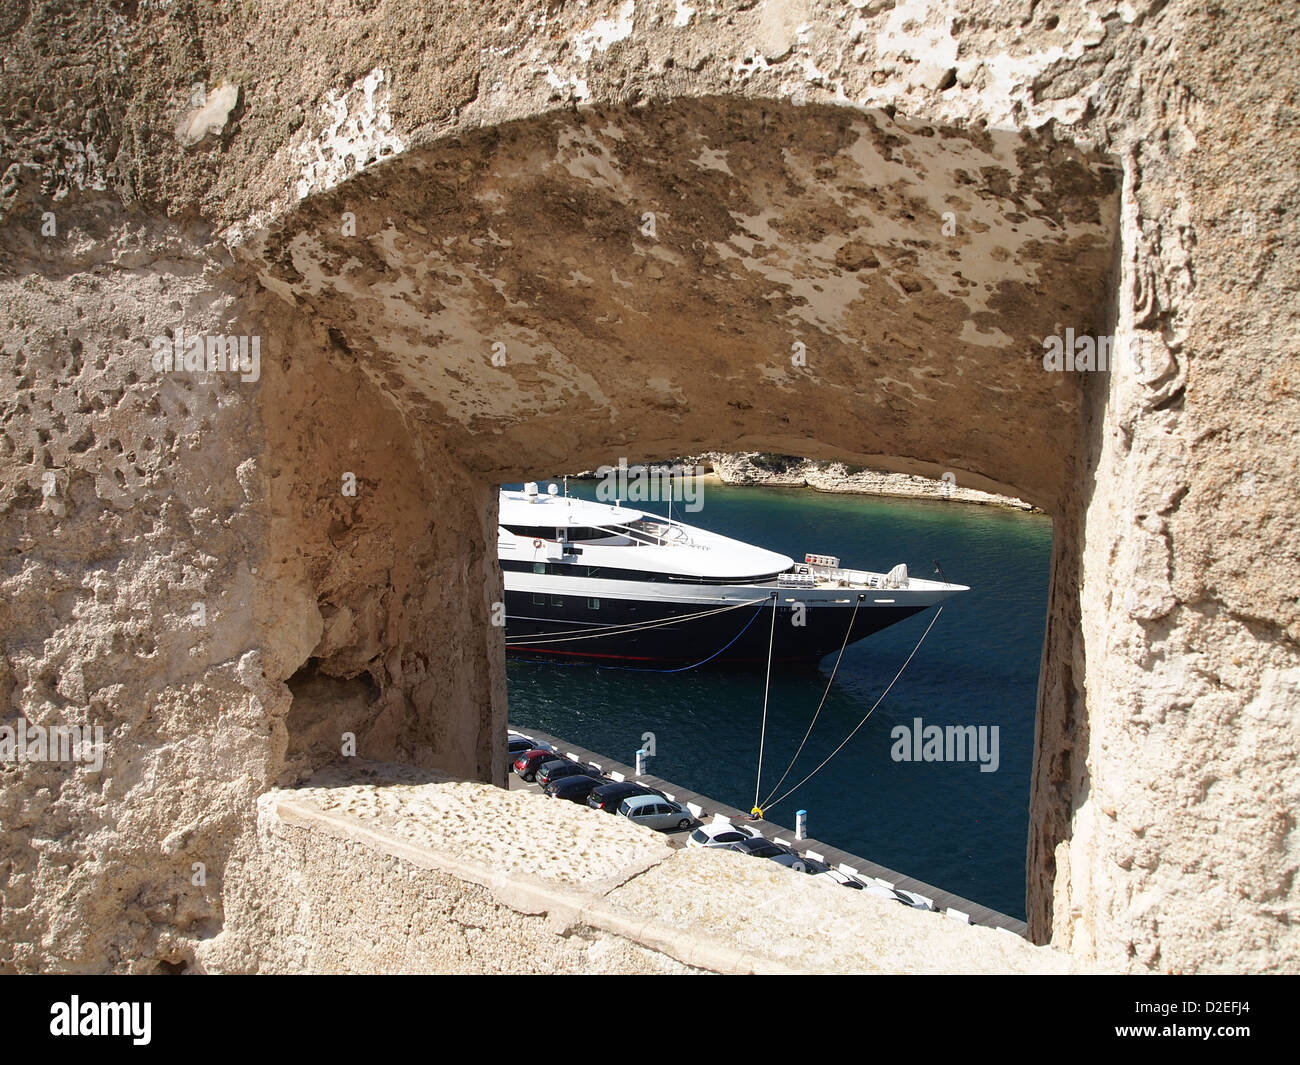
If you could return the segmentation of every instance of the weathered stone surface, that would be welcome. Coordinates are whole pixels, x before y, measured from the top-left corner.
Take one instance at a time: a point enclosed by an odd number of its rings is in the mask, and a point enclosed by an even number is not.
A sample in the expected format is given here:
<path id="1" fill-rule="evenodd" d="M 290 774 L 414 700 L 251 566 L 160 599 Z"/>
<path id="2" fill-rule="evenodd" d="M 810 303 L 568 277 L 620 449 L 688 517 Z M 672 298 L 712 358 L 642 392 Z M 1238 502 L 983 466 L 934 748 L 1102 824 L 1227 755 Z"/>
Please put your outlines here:
<path id="1" fill-rule="evenodd" d="M 197 961 L 204 971 L 676 972 L 689 971 L 780 973 L 877 972 L 1061 973 L 1078 970 L 1067 955 L 991 929 L 966 926 L 937 913 L 921 913 L 743 855 L 669 848 L 657 834 L 616 817 L 526 792 L 502 793 L 485 785 L 455 782 L 433 773 L 371 763 L 323 772 L 299 789 L 277 789 L 260 798 L 256 839 L 242 841 L 223 933 L 202 947 Z"/>
<path id="2" fill-rule="evenodd" d="M 273 791 L 259 799 L 256 837 L 244 837 L 233 859 L 225 927 L 219 936 L 201 945 L 193 964 L 202 972 L 658 973 L 700 971 L 617 931 L 567 921 L 565 903 L 582 897 L 570 875 L 542 879 L 559 889 L 554 896 L 525 887 L 520 861 L 547 853 L 535 845 L 541 833 L 566 853 L 572 844 L 587 857 L 600 855 L 620 869 L 619 860 L 639 855 L 626 876 L 669 853 L 654 836 L 591 810 L 588 831 L 536 795 L 517 795 L 506 816 L 478 817 L 486 806 L 500 812 L 501 792 L 485 785 L 429 783 L 429 776 L 380 767 L 362 772 L 382 785 L 320 779 L 310 789 Z M 513 856 L 502 851 L 504 843 L 519 848 Z M 501 835 L 502 827 L 529 830 Z"/>
<path id="3" fill-rule="evenodd" d="M 500 773 L 505 713 L 501 636 L 487 621 L 502 591 L 493 558 L 496 481 L 714 449 L 792 453 L 938 477 L 1019 496 L 1052 514 L 1056 538 L 1032 795 L 1027 897 L 1033 935 L 1107 967 L 1145 970 L 1296 969 L 1295 810 L 1300 791 L 1296 336 L 1296 11 L 1287 5 L 1086 2 L 1060 10 L 987 2 L 521 5 L 428 9 L 393 3 L 130 5 L 98 0 L 76 11 L 19 3 L 0 17 L 0 342 L 4 386 L 0 443 L 0 722 L 102 724 L 108 741 L 103 771 L 31 762 L 0 768 L 0 968 L 100 971 L 193 960 L 225 924 L 226 901 L 253 890 L 257 797 L 332 760 L 350 731 L 360 754 L 491 780 Z M 259 374 L 160 372 L 152 363 L 154 337 L 259 337 Z M 1065 330 L 1116 335 L 1112 373 L 1045 373 L 1042 339 Z M 222 105 L 200 119 L 195 86 Z"/>

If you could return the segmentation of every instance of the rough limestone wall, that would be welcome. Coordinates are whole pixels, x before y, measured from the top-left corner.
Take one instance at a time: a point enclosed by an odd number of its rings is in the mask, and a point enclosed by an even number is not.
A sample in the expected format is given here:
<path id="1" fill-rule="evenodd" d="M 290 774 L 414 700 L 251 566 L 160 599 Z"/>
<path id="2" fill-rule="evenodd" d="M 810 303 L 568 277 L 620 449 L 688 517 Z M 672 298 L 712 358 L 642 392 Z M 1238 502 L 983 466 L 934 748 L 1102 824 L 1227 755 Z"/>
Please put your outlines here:
<path id="1" fill-rule="evenodd" d="M 1041 823 L 1053 782 L 1072 811 L 1068 833 L 1039 853 L 1030 922 L 1037 934 L 1110 966 L 1169 971 L 1295 970 L 1300 963 L 1297 921 L 1295 810 L 1300 799 L 1300 613 L 1296 592 L 1300 550 L 1296 432 L 1300 425 L 1300 331 L 1295 317 L 1299 243 L 1295 64 L 1285 42 L 1295 39 L 1294 11 L 1265 5 L 1229 12 L 1179 7 L 1168 36 L 1137 62 L 1119 109 L 1135 134 L 1126 156 L 1122 276 L 1118 292 L 1121 362 L 1109 382 L 1106 424 L 1098 436 L 1081 571 L 1086 683 L 1087 720 L 1063 726 L 1071 741 L 1039 749 L 1061 766 L 1036 782 L 1036 819 Z"/>
<path id="2" fill-rule="evenodd" d="M 669 848 L 663 836 L 618 818 L 526 791 L 507 792 L 426 770 L 357 760 L 319 773 L 300 787 L 272 790 L 258 799 L 257 834 L 242 837 L 229 864 L 225 928 L 197 947 L 192 967 L 205 972 L 286 971 L 619 971 L 704 971 L 726 973 L 905 973 L 1056 974 L 1093 970 L 1054 948 L 1034 946 L 1018 936 L 914 909 L 719 849 Z"/>
<path id="3" fill-rule="evenodd" d="M 265 546 L 267 514 L 260 477 L 264 437 L 252 398 L 260 384 L 230 376 L 159 375 L 152 370 L 149 338 L 183 326 L 196 333 L 240 334 L 242 289 L 219 276 L 229 264 L 214 260 L 203 228 L 161 224 L 99 196 L 55 208 L 59 239 L 42 237 L 36 225 L 6 231 L 5 275 L 0 281 L 4 430 L 0 440 L 0 523 L 4 557 L 0 579 L 0 725 L 102 729 L 102 764 L 9 760 L 0 769 L 0 972 L 46 967 L 75 971 L 152 967 L 182 955 L 175 943 L 210 934 L 221 925 L 220 865 L 232 841 L 252 828 L 252 799 L 275 780 L 276 761 L 267 733 L 289 708 L 288 690 L 264 680 L 279 669 L 271 620 L 258 610 L 257 561 Z M 194 861 L 211 871 L 195 883 Z"/>
<path id="4" fill-rule="evenodd" d="M 459 9 L 444 17 L 390 2 L 362 12 L 342 1 L 305 17 L 289 0 L 232 6 L 193 0 L 129 11 L 106 0 L 66 16 L 19 2 L 0 18 L 6 63 L 0 74 L 0 242 L 3 258 L 6 395 L 0 494 L 6 555 L 0 623 L 6 720 L 102 721 L 110 739 L 105 773 L 31 766 L 0 769 L 4 968 L 141 969 L 185 957 L 220 926 L 223 855 L 251 833 L 251 799 L 281 773 L 300 771 L 327 747 L 329 726 L 310 718 L 291 730 L 291 679 L 317 647 L 311 605 L 324 592 L 320 637 L 352 631 L 295 684 L 334 696 L 377 747 L 433 762 L 446 755 L 487 775 L 504 700 L 486 619 L 419 598 L 429 566 L 468 591 L 490 567 L 491 491 L 454 473 L 446 490 L 419 487 L 422 457 L 357 522 L 324 487 L 343 472 L 345 441 L 293 450 L 295 423 L 338 434 L 342 412 L 280 424 L 262 385 L 190 386 L 144 374 L 147 337 L 180 324 L 221 333 L 284 330 L 205 226 L 232 242 L 276 224 L 304 193 L 322 193 L 368 165 L 448 136 L 578 103 L 615 107 L 714 94 L 900 109 L 915 121 L 1018 130 L 1055 122 L 1056 134 L 1123 159 L 1127 191 L 1117 315 L 1125 348 L 1142 356 L 1082 412 L 1079 453 L 1059 457 L 1072 488 L 1053 508 L 1060 524 L 1035 776 L 1029 900 L 1035 931 L 1080 953 L 1139 968 L 1293 967 L 1296 650 L 1294 460 L 1294 220 L 1294 67 L 1281 50 L 1296 28 L 1293 11 L 1260 1 L 1208 12 L 1191 3 L 1083 4 L 1057 11 L 1032 3 L 735 3 L 690 11 L 653 2 Z M 404 555 L 421 514 L 447 507 L 450 560 Z M 389 559 L 399 591 L 384 606 L 360 591 Z M 448 428 L 433 423 L 405 448 L 435 456 Z M 46 209 L 63 219 L 50 253 L 38 232 Z M 343 550 L 324 551 L 318 537 L 351 519 Z M 64 496 L 65 515 L 39 494 L 47 470 Z M 452 695 L 448 715 L 418 709 L 432 693 Z M 790 440 L 772 428 L 751 446 L 784 451 Z M 206 604 L 208 631 L 187 632 L 194 601 Z M 403 646 L 379 665 L 353 648 Z M 194 860 L 214 870 L 202 890 L 191 884 Z M 292 475 L 278 487 L 264 467 L 281 460 Z M 379 402 L 351 385 L 359 410 Z M 272 522 L 303 543 L 272 539 Z"/>
<path id="5" fill-rule="evenodd" d="M 408 151 L 359 177 L 309 197 L 284 223 L 240 246 L 260 281 L 317 320 L 413 421 L 448 426 L 448 446 L 473 472 L 503 481 L 622 454 L 638 457 L 761 434 L 785 447 L 861 461 L 865 454 L 939 474 L 952 467 L 964 487 L 984 478 L 1015 484 L 1048 506 L 1062 494 L 1079 390 L 1076 375 L 1043 373 L 1039 337 L 1064 321 L 1099 330 L 1118 216 L 1118 171 L 1103 157 L 1061 152 L 1053 138 L 929 127 L 822 105 L 802 106 L 715 97 L 642 108 L 556 112 Z M 1030 447 L 1007 447 L 1008 424 L 1017 424 Z"/>
<path id="6" fill-rule="evenodd" d="M 295 692 L 295 704 L 285 723 L 287 748 L 281 780 L 297 778 L 340 755 L 345 731 L 355 734 L 355 755 L 438 768 L 474 779 L 504 781 L 505 703 L 502 641 L 498 630 L 480 625 L 503 594 L 495 565 L 496 501 L 441 445 L 438 434 L 404 418 L 389 398 L 360 373 L 333 331 L 264 292 L 255 311 L 274 337 L 275 360 L 263 407 L 271 515 L 269 564 L 262 575 L 267 595 L 279 597 L 270 614 L 292 628 L 298 659 L 284 679 Z"/>
<path id="7" fill-rule="evenodd" d="M 243 836 L 232 863 L 227 923 L 218 942 L 204 944 L 193 970 L 201 972 L 309 973 L 580 974 L 680 974 L 700 971 L 621 937 L 586 926 L 562 930 L 545 914 L 521 913 L 499 902 L 487 888 L 376 850 L 369 845 L 286 823 L 264 809 L 255 834 Z"/>
<path id="8" fill-rule="evenodd" d="M 72 246 L 56 250 L 29 230 L 10 230 L 22 258 L 11 260 L 23 280 L 5 279 L 6 478 L 0 487 L 6 549 L 0 616 L 3 724 L 102 728 L 103 763 L 95 770 L 67 763 L 7 762 L 0 770 L 0 873 L 5 902 L 2 969 L 141 970 L 188 961 L 194 944 L 222 928 L 225 860 L 233 843 L 252 830 L 253 800 L 273 783 L 292 782 L 339 755 L 344 731 L 354 732 L 356 754 L 436 767 L 479 779 L 500 778 L 505 724 L 500 639 L 469 624 L 501 596 L 484 544 L 495 541 L 495 501 L 404 423 L 366 381 L 329 363 L 329 342 L 214 258 L 208 235 L 135 220 L 123 227 L 101 200 L 55 213 Z M 178 331 L 193 335 L 257 335 L 261 375 L 247 383 L 229 372 L 158 374 L 148 339 Z M 345 472 L 356 475 L 356 497 L 340 491 Z"/>
<path id="9" fill-rule="evenodd" d="M 1038 712 L 1035 722 L 1035 750 L 1030 793 L 1031 810 L 1027 856 L 1026 914 L 1030 940 L 1041 943 L 1051 942 L 1054 916 L 1067 928 L 1072 926 L 1074 915 L 1063 914 L 1052 890 L 1061 875 L 1069 876 L 1068 868 L 1058 868 L 1058 845 L 1072 836 L 1075 811 L 1089 796 L 1090 768 L 1086 757 L 1090 723 L 1085 687 L 1089 649 L 1081 622 L 1085 612 L 1097 606 L 1084 599 L 1078 545 L 1087 541 L 1087 481 L 1075 483 L 1053 517 L 1053 538 L 1048 607 L 1039 675 Z M 1103 382 L 1092 382 L 1080 426 L 1080 456 L 1093 455 L 1108 412 Z"/>

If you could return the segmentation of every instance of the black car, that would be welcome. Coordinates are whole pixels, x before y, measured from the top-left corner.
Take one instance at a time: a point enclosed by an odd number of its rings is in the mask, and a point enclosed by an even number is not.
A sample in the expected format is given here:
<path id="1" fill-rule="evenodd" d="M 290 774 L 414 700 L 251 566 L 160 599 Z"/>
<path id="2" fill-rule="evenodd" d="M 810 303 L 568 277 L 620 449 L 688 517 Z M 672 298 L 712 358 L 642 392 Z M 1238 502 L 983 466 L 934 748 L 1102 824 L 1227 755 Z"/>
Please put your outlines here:
<path id="1" fill-rule="evenodd" d="M 554 750 L 549 748 L 536 748 L 524 752 L 517 757 L 514 763 L 514 770 L 523 781 L 533 781 L 538 770 L 544 763 L 554 760 L 558 755 Z"/>
<path id="2" fill-rule="evenodd" d="M 510 736 L 508 740 L 508 768 L 513 766 L 515 761 L 521 754 L 539 747 L 538 742 L 522 736 Z"/>
<path id="3" fill-rule="evenodd" d="M 652 794 L 667 798 L 656 789 L 632 782 L 624 781 L 610 783 L 593 790 L 587 798 L 587 803 L 590 807 L 612 813 L 617 813 L 620 804 L 624 799 L 636 795 Z"/>
<path id="4" fill-rule="evenodd" d="M 565 758 L 558 758 L 544 763 L 536 770 L 535 781 L 543 788 L 554 781 L 573 775 L 583 774 L 597 777 L 602 775 L 600 771 L 592 766 Z"/>
<path id="5" fill-rule="evenodd" d="M 591 790 L 614 782 L 606 777 L 595 777 L 582 774 L 577 774 L 554 780 L 543 788 L 545 793 L 551 797 L 585 804 Z"/>

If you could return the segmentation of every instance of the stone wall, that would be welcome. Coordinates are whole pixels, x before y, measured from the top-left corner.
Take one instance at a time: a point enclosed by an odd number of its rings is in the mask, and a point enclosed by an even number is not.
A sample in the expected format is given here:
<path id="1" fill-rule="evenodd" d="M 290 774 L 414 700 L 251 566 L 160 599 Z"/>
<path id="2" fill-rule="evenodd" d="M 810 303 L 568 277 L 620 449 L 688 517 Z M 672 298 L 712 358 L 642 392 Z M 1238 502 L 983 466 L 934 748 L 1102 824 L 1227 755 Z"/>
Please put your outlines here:
<path id="1" fill-rule="evenodd" d="M 107 740 L 103 770 L 31 762 L 0 767 L 0 968 L 102 971 L 194 964 L 231 923 L 228 906 L 255 889 L 256 797 L 309 775 L 354 735 L 359 753 L 490 781 L 500 774 L 505 715 L 502 639 L 488 619 L 502 586 L 491 556 L 497 482 L 713 449 L 791 453 L 931 476 L 1021 497 L 1053 515 L 1055 552 L 1032 797 L 1027 897 L 1033 935 L 1107 967 L 1142 970 L 1287 969 L 1296 967 L 1297 636 L 1295 115 L 1294 10 L 1260 0 L 1222 9 L 1179 3 L 815 2 L 538 4 L 418 10 L 403 4 L 144 4 L 96 0 L 69 13 L 20 1 L 0 16 L 0 305 L 3 432 L 0 436 L 0 724 L 100 724 Z M 158 372 L 151 341 L 178 332 L 260 338 L 259 374 Z M 1042 339 L 1065 330 L 1117 336 L 1112 373 L 1045 373 Z"/>
<path id="2" fill-rule="evenodd" d="M 854 973 L 1060 973 L 1080 970 L 1066 954 L 993 929 L 965 925 L 942 914 L 918 911 L 764 862 L 718 851 L 671 849 L 659 835 L 612 816 L 528 792 L 507 793 L 407 767 L 362 762 L 324 771 L 300 788 L 274 790 L 259 798 L 256 835 L 245 838 L 232 860 L 225 930 L 200 948 L 194 967 L 204 972 Z"/>

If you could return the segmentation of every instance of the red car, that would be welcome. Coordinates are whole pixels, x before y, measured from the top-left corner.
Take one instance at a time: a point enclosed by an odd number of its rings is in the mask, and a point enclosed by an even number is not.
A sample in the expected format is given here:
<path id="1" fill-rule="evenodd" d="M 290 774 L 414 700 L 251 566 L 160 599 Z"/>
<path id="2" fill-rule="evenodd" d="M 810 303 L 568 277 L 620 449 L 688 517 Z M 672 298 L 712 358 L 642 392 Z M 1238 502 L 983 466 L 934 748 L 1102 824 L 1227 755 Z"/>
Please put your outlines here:
<path id="1" fill-rule="evenodd" d="M 537 748 L 523 752 L 516 759 L 514 763 L 514 770 L 520 778 L 526 781 L 533 781 L 540 766 L 545 762 L 563 757 L 553 750 Z"/>

